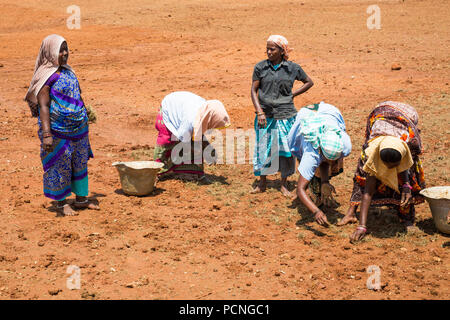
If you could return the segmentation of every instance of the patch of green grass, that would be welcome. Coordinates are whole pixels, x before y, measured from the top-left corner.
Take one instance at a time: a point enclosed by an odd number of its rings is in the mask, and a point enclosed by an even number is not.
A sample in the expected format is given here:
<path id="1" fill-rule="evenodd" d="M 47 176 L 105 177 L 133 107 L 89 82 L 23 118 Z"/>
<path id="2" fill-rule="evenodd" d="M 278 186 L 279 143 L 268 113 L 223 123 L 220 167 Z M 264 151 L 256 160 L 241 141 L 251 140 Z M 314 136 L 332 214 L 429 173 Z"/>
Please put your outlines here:
<path id="1" fill-rule="evenodd" d="M 421 239 L 413 241 L 413 243 L 417 246 L 424 246 L 428 245 L 429 242 L 428 239 L 424 238 L 421 238 Z"/>
<path id="2" fill-rule="evenodd" d="M 280 217 L 275 215 L 271 215 L 270 218 L 270 220 L 276 224 L 276 225 L 280 225 L 281 223 Z"/>
<path id="3" fill-rule="evenodd" d="M 374 239 L 370 236 L 366 235 L 363 239 L 360 240 L 362 244 L 363 243 L 372 242 L 373 240 Z"/>
<path id="4" fill-rule="evenodd" d="M 262 214 L 258 211 L 260 210 L 256 210 L 251 213 L 258 217 L 262 216 L 260 215 Z"/>
<path id="5" fill-rule="evenodd" d="M 311 246 L 316 247 L 320 247 L 321 244 L 320 241 L 319 241 L 315 239 L 314 238 L 311 242 Z"/>
<path id="6" fill-rule="evenodd" d="M 344 238 L 348 238 L 349 236 L 350 235 L 344 232 L 341 232 L 339 235 L 339 237 Z"/>
<path id="7" fill-rule="evenodd" d="M 185 187 L 188 188 L 192 190 L 196 190 L 200 187 L 199 186 L 196 182 L 189 181 L 186 181 L 184 184 Z"/>
<path id="8" fill-rule="evenodd" d="M 376 242 L 375 244 L 374 242 L 374 246 L 378 247 L 379 248 L 383 248 L 384 246 L 384 244 L 380 242 Z"/>
<path id="9" fill-rule="evenodd" d="M 143 160 L 153 160 L 154 156 L 154 152 L 152 147 L 151 149 L 137 149 L 132 151 L 131 156 L 134 160 L 138 161 Z"/>

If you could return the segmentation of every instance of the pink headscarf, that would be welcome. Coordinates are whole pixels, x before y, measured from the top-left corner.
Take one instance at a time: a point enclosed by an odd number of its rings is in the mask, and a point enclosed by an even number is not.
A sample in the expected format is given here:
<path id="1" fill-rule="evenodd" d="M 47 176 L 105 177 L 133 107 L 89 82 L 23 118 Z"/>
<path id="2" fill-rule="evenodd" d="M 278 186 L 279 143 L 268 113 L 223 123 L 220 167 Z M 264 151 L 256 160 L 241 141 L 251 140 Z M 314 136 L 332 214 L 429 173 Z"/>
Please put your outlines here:
<path id="1" fill-rule="evenodd" d="M 205 132 L 210 129 L 218 129 L 230 126 L 230 119 L 228 114 L 223 104 L 218 100 L 207 100 L 206 102 L 199 110 L 194 121 L 193 132 L 193 141 L 201 141 L 202 136 Z"/>
<path id="2" fill-rule="evenodd" d="M 289 48 L 288 44 L 288 40 L 284 37 L 280 35 L 271 35 L 267 40 L 268 43 L 269 41 L 273 42 L 277 45 L 284 50 L 284 59 L 288 60 L 289 56 L 289 53 L 292 49 Z"/>
<path id="3" fill-rule="evenodd" d="M 63 42 L 66 41 L 63 37 L 55 34 L 53 34 L 46 37 L 42 42 L 38 56 L 36 60 L 34 73 L 27 93 L 24 100 L 30 103 L 38 104 L 37 97 L 39 92 L 51 75 L 55 73 L 59 67 L 59 56 L 60 48 Z M 68 64 L 63 66 L 73 72 L 72 68 Z M 35 116 L 32 108 L 32 114 Z"/>

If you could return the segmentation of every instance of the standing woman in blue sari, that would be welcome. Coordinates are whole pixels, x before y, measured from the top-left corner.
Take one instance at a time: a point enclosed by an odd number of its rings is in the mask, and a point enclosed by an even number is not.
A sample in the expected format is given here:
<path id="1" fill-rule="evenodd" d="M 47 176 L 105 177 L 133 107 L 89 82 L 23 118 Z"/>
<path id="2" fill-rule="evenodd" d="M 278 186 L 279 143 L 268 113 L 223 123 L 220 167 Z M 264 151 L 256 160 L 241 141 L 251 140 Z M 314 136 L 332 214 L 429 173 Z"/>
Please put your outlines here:
<path id="1" fill-rule="evenodd" d="M 38 123 L 39 127 L 38 134 L 41 141 L 41 158 L 44 172 L 43 177 L 44 195 L 58 202 L 57 206 L 58 216 L 76 215 L 72 208 L 65 199 L 73 192 L 77 195 L 73 207 L 80 209 L 84 208 L 99 209 L 97 205 L 88 201 L 88 184 L 87 163 L 89 158 L 93 157 L 88 136 L 88 115 L 83 101 L 81 97 L 81 90 L 75 73 L 67 63 L 69 53 L 67 43 L 63 37 L 54 34 L 46 37 L 43 41 L 36 62 L 34 74 L 27 94 L 25 99 L 30 107 L 33 116 L 38 117 Z"/>
<path id="2" fill-rule="evenodd" d="M 251 96 L 256 115 L 254 123 L 256 134 L 256 141 L 253 162 L 255 176 L 260 176 L 260 181 L 252 193 L 264 192 L 266 188 L 266 175 L 273 174 L 280 170 L 281 176 L 281 192 L 287 197 L 293 197 L 287 188 L 287 177 L 295 173 L 295 159 L 288 148 L 287 136 L 295 120 L 297 112 L 293 102 L 293 98 L 305 92 L 313 86 L 313 82 L 298 64 L 288 60 L 289 52 L 288 42 L 285 37 L 278 35 L 271 35 L 267 41 L 266 50 L 268 58 L 256 64 L 252 79 Z M 293 92 L 293 85 L 296 80 L 303 81 L 303 86 Z"/>

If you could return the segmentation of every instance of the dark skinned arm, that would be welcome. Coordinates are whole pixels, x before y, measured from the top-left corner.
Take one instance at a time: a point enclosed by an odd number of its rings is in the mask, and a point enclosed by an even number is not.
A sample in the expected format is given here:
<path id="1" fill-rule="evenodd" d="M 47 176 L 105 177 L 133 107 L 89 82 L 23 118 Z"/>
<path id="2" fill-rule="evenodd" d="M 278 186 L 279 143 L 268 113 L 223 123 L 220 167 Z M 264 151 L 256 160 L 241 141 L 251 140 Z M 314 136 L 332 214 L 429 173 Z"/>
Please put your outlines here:
<path id="1" fill-rule="evenodd" d="M 366 183 L 364 193 L 361 201 L 360 214 L 360 226 L 366 226 L 368 213 L 372 198 L 376 190 L 376 185 L 377 179 L 373 176 L 368 176 L 366 179 Z M 365 236 L 366 232 L 360 229 L 356 229 L 356 230 L 350 237 L 350 241 L 352 242 L 361 240 Z"/>
<path id="2" fill-rule="evenodd" d="M 301 175 L 299 175 L 299 177 L 297 189 L 297 195 L 301 202 L 306 206 L 308 210 L 315 214 L 315 220 L 318 224 L 326 226 L 329 224 L 325 215 L 314 203 L 311 199 L 306 192 L 306 189 L 309 183 L 309 181 Z"/>
<path id="3" fill-rule="evenodd" d="M 42 146 L 47 152 L 51 152 L 53 149 L 53 139 L 51 135 L 50 112 L 49 113 L 50 105 L 50 95 L 49 97 L 50 87 L 45 84 L 39 92 L 37 96 L 38 103 L 40 107 L 40 116 L 42 128 L 43 138 Z"/>
<path id="4" fill-rule="evenodd" d="M 328 162 L 323 160 L 319 167 L 321 179 L 321 183 L 323 184 L 325 183 L 329 183 L 329 168 L 330 166 Z"/>
<path id="5" fill-rule="evenodd" d="M 303 82 L 303 86 L 298 89 L 297 90 L 293 92 L 293 97 L 295 97 L 305 92 L 311 88 L 314 84 L 312 80 L 309 76 L 306 76 L 305 82 L 304 80 Z"/>
<path id="6" fill-rule="evenodd" d="M 333 206 L 335 203 L 335 201 L 332 196 L 332 193 L 336 193 L 334 186 L 329 183 L 330 162 L 326 161 L 322 161 L 322 162 L 319 167 L 321 178 L 321 203 L 326 206 L 329 207 Z"/>
<path id="7" fill-rule="evenodd" d="M 253 104 L 255 108 L 255 112 L 257 113 L 258 121 L 258 126 L 261 128 L 265 128 L 267 124 L 266 119 L 264 112 L 261 107 L 259 102 L 258 95 L 257 93 L 260 85 L 260 81 L 255 79 L 252 83 L 251 90 L 251 97 Z"/>
<path id="8" fill-rule="evenodd" d="M 411 189 L 407 187 L 403 187 L 405 188 L 402 188 L 401 201 L 400 206 L 402 206 L 402 207 L 406 206 L 411 202 L 412 196 Z M 408 170 L 405 170 L 399 174 L 401 179 L 406 185 L 410 185 L 409 182 L 409 177 Z"/>

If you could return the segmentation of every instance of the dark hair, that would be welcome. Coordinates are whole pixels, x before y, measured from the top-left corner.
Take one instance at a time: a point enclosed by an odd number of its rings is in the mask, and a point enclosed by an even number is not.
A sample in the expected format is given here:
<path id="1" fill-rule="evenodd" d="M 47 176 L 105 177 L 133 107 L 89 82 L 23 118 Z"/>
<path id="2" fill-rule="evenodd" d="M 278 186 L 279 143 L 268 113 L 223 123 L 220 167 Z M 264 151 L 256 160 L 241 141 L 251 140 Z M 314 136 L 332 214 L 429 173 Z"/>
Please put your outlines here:
<path id="1" fill-rule="evenodd" d="M 383 161 L 389 163 L 395 163 L 400 161 L 402 157 L 400 152 L 394 149 L 390 148 L 385 148 L 380 151 L 380 156 Z"/>

